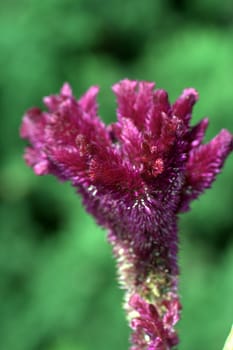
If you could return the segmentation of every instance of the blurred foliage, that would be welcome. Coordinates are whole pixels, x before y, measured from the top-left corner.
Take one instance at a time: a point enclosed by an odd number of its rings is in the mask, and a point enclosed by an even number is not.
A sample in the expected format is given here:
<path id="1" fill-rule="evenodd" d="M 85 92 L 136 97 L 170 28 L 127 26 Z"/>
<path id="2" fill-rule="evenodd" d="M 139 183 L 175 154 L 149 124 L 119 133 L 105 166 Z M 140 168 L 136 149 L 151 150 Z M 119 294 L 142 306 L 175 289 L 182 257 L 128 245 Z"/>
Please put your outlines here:
<path id="1" fill-rule="evenodd" d="M 127 349 L 129 333 L 121 306 L 123 294 L 117 287 L 115 265 L 105 234 L 83 210 L 80 200 L 68 184 L 59 184 L 53 177 L 37 178 L 25 165 L 22 159 L 24 143 L 19 139 L 18 130 L 24 111 L 32 105 L 41 105 L 41 97 L 58 91 L 63 81 L 70 81 L 77 96 L 81 94 L 92 84 L 102 87 L 99 98 L 100 113 L 105 121 L 110 122 L 115 118 L 115 108 L 114 97 L 110 89 L 112 84 L 125 77 L 156 81 L 158 86 L 167 89 L 173 101 L 184 87 L 195 86 L 200 93 L 200 100 L 195 109 L 194 122 L 207 115 L 211 117 L 208 140 L 223 127 L 232 130 L 233 94 L 232 81 L 233 71 L 233 1 L 189 0 L 66 0 L 2 0 L 0 6 L 0 106 L 1 118 L 0 125 L 1 159 L 0 180 L 0 273 L 0 328 L 1 350 L 78 350 Z M 233 204 L 233 157 L 227 161 L 224 172 L 210 191 L 193 205 L 193 210 L 182 218 L 180 228 L 181 293 L 184 311 L 180 326 L 181 350 L 217 350 L 222 348 L 232 321 L 233 299 L 233 242 L 232 238 L 233 226 L 232 212 Z"/>

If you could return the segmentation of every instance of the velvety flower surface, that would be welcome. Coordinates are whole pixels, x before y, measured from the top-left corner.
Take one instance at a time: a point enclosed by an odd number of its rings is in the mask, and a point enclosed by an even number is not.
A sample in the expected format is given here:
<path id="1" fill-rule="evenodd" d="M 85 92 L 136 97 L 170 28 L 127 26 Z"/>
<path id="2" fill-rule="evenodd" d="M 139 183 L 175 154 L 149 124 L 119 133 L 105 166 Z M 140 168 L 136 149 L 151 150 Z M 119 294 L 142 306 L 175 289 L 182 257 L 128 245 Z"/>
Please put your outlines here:
<path id="1" fill-rule="evenodd" d="M 99 119 L 96 100 L 98 87 L 91 87 L 79 100 L 75 99 L 68 84 L 64 85 L 59 95 L 43 98 L 48 111 L 42 111 L 37 108 L 30 109 L 24 116 L 20 135 L 29 141 L 30 145 L 25 151 L 25 160 L 37 175 L 52 174 L 63 180 L 69 180 L 82 196 L 85 207 L 109 233 L 109 239 L 118 262 L 119 281 L 126 292 L 125 307 L 132 330 L 132 350 L 163 350 L 172 348 L 179 342 L 174 327 L 179 318 L 180 303 L 177 294 L 177 277 L 178 273 L 177 256 L 177 217 L 178 213 L 188 210 L 190 202 L 211 185 L 233 147 L 232 134 L 223 129 L 210 143 L 203 144 L 203 139 L 209 120 L 204 119 L 194 126 L 190 125 L 192 109 L 198 98 L 197 92 L 193 88 L 185 89 L 174 104 L 170 104 L 166 90 L 155 89 L 154 83 L 123 80 L 112 87 L 117 99 L 117 122 L 107 126 Z"/>

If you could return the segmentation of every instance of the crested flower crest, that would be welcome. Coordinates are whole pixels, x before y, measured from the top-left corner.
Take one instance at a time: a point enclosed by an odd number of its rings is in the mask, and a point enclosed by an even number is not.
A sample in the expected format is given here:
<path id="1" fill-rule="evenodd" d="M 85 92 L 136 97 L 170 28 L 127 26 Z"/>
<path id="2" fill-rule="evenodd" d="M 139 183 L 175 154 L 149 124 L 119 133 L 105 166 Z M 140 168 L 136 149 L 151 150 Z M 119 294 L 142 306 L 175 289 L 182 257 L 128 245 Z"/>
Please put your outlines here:
<path id="1" fill-rule="evenodd" d="M 107 126 L 99 119 L 96 99 L 99 88 L 93 85 L 79 100 L 75 99 L 69 84 L 64 84 L 59 95 L 54 95 L 43 98 L 47 112 L 34 107 L 25 113 L 20 131 L 21 137 L 29 140 L 30 146 L 26 148 L 25 159 L 37 175 L 53 174 L 62 181 L 69 180 L 82 197 L 87 211 L 93 215 L 99 224 L 108 229 L 108 236 L 118 263 L 118 270 L 120 285 L 126 290 L 125 307 L 132 330 L 132 350 L 165 350 L 173 348 L 179 341 L 174 327 L 179 318 L 180 306 L 177 290 L 178 265 L 177 260 L 178 243 L 177 232 L 177 214 L 189 210 L 191 201 L 199 196 L 205 189 L 209 188 L 220 171 L 227 156 L 233 149 L 232 134 L 224 129 L 208 143 L 204 145 L 203 140 L 208 124 L 208 119 L 204 119 L 194 126 L 190 125 L 193 107 L 198 99 L 198 92 L 192 88 L 185 89 L 179 98 L 172 105 L 169 101 L 167 91 L 155 88 L 155 83 L 132 81 L 126 79 L 116 84 L 112 88 L 117 100 L 117 121 Z"/>

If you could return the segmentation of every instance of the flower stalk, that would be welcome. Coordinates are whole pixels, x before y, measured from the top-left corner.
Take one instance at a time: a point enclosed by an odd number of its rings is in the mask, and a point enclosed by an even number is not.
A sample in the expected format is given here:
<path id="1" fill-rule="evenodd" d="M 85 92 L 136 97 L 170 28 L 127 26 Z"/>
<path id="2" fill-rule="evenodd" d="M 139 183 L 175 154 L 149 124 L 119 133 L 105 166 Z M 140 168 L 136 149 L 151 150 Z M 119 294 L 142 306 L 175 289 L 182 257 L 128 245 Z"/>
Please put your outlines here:
<path id="1" fill-rule="evenodd" d="M 223 130 L 209 143 L 203 145 L 203 139 L 208 123 L 206 117 L 195 126 L 190 125 L 193 106 L 198 98 L 198 93 L 193 88 L 185 89 L 174 104 L 170 104 L 167 91 L 156 89 L 154 83 L 131 81 L 126 79 L 112 86 L 117 99 L 117 121 L 106 127 L 99 117 L 96 99 L 98 87 L 91 87 L 79 100 L 75 99 L 68 84 L 64 85 L 59 95 L 46 97 L 44 102 L 49 111 L 44 112 L 37 108 L 30 109 L 24 116 L 20 136 L 30 141 L 30 145 L 25 152 L 26 163 L 31 166 L 37 175 L 53 174 L 63 181 L 69 180 L 82 197 L 84 206 L 100 225 L 107 229 L 109 241 L 113 247 L 113 252 L 117 260 L 120 286 L 126 290 L 124 306 L 132 332 L 131 350 L 165 350 L 172 349 L 179 343 L 175 327 L 179 319 L 181 307 L 177 290 L 179 270 L 177 261 L 178 245 L 177 222 L 179 213 L 189 210 L 190 202 L 198 197 L 205 189 L 209 188 L 222 167 L 227 155 L 233 150 L 233 138 L 230 132 Z"/>

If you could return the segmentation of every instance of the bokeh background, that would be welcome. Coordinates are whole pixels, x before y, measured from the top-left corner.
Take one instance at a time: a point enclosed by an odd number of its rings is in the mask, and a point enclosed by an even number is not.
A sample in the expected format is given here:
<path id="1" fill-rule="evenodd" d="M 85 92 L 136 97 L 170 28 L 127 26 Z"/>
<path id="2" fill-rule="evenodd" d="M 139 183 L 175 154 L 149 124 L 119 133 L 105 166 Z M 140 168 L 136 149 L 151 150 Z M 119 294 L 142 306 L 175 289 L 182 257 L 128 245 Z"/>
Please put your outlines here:
<path id="1" fill-rule="evenodd" d="M 210 116 L 210 125 L 206 140 L 210 139 L 223 127 L 233 131 L 233 5 L 232 0 L 54 0 L 1 0 L 0 7 L 0 185 L 0 349 L 7 350 L 123 350 L 128 348 L 129 331 L 121 307 L 123 293 L 118 289 L 114 261 L 104 232 L 85 212 L 78 197 L 69 184 L 61 184 L 53 177 L 37 177 L 25 166 L 22 156 L 25 143 L 19 139 L 18 130 L 24 110 L 34 105 L 41 106 L 42 96 L 58 92 L 64 81 L 69 81 L 78 97 L 92 84 L 102 87 L 99 99 L 100 113 L 106 122 L 115 120 L 115 100 L 110 88 L 112 84 L 124 77 L 156 81 L 158 87 L 168 89 L 172 101 L 179 95 L 184 87 L 196 87 L 200 94 L 200 100 L 195 108 L 194 122 L 205 116 Z M 183 307 L 183 316 L 179 326 L 181 341 L 179 350 L 221 350 L 233 319 L 233 180 L 233 157 L 231 157 L 211 190 L 192 205 L 192 212 L 181 217 L 180 228 L 180 255 L 181 277 L 180 290 Z"/>

